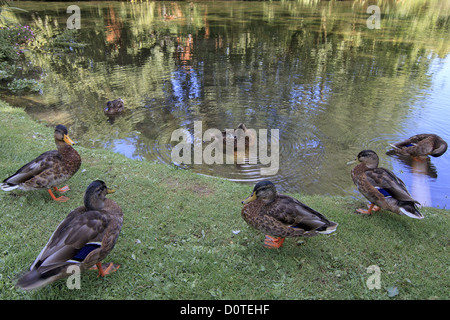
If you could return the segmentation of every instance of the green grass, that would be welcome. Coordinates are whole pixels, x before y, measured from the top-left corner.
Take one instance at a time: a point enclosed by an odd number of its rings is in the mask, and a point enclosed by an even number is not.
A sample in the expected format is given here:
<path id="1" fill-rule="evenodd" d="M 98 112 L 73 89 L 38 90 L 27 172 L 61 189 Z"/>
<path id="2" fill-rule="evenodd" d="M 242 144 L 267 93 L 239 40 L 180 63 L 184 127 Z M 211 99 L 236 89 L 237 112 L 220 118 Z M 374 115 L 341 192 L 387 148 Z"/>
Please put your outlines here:
<path id="1" fill-rule="evenodd" d="M 372 216 L 356 215 L 353 211 L 363 203 L 350 198 L 293 195 L 339 224 L 338 230 L 333 234 L 307 238 L 286 239 L 283 249 L 269 250 L 262 247 L 263 235 L 247 226 L 240 216 L 241 202 L 251 191 L 251 187 L 215 178 L 209 178 L 162 164 L 131 160 L 123 156 L 105 151 L 76 146 L 83 159 L 82 167 L 69 182 L 71 189 L 66 195 L 71 199 L 65 203 L 54 203 L 45 191 L 0 193 L 0 299 L 247 299 L 449 299 L 448 249 L 449 213 L 445 210 L 423 208 L 425 219 L 418 221 L 386 212 L 377 213 Z M 36 291 L 24 292 L 15 288 L 15 280 L 34 260 L 60 221 L 74 208 L 82 204 L 82 197 L 86 187 L 93 179 L 101 179 L 116 189 L 116 193 L 108 196 L 120 204 L 124 212 L 124 224 L 117 245 L 106 260 L 121 264 L 118 271 L 104 278 L 98 278 L 95 272 L 87 271 L 81 275 L 81 289 L 68 289 L 64 279 Z M 22 110 L 0 102 L 0 180 L 6 178 L 22 165 L 44 151 L 54 148 L 53 128 L 34 121 Z M 380 268 L 381 289 L 368 289 L 366 282 L 371 275 L 366 269 L 373 264 Z M 237 235 L 232 230 L 241 230 Z"/>

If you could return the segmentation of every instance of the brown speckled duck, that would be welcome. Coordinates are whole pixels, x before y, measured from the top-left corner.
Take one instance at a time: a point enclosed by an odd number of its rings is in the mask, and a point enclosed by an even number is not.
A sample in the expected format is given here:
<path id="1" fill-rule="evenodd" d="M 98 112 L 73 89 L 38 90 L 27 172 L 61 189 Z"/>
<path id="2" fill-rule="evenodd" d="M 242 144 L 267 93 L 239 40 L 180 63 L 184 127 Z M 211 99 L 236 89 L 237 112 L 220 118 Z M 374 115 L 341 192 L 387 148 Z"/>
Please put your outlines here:
<path id="1" fill-rule="evenodd" d="M 356 211 L 360 213 L 372 214 L 372 211 L 378 211 L 382 209 L 388 210 L 395 213 L 417 219 L 423 219 L 423 215 L 419 211 L 417 207 L 418 202 L 412 198 L 406 188 L 404 182 L 388 169 L 378 167 L 379 159 L 377 154 L 371 150 L 363 150 L 358 154 L 357 159 L 360 163 L 352 169 L 351 174 L 353 181 L 359 190 L 371 203 L 368 210 L 360 209 Z"/>
<path id="2" fill-rule="evenodd" d="M 6 178 L 0 186 L 3 191 L 10 191 L 17 188 L 26 191 L 30 190 L 47 189 L 53 200 L 65 202 L 70 198 L 63 196 L 56 198 L 51 189 L 53 187 L 54 191 L 65 192 L 69 190 L 68 186 L 58 189 L 56 186 L 68 180 L 77 172 L 81 165 L 81 158 L 77 151 L 72 147 L 73 141 L 69 138 L 67 128 L 63 125 L 57 125 L 54 134 L 57 150 L 48 151 L 42 154 L 38 157 L 22 167 L 10 177 Z"/>
<path id="3" fill-rule="evenodd" d="M 315 236 L 319 234 L 328 234 L 334 232 L 339 224 L 328 220 L 325 216 L 309 207 L 297 200 L 289 196 L 277 193 L 275 186 L 271 181 L 261 181 L 256 184 L 251 195 L 242 202 L 244 206 L 241 213 L 244 220 L 252 227 L 266 234 L 264 246 L 268 248 L 278 248 L 282 246 L 286 237 L 306 237 Z"/>
<path id="4" fill-rule="evenodd" d="M 446 142 L 439 136 L 435 134 L 417 134 L 405 140 L 391 145 L 393 148 L 390 152 L 397 153 L 403 155 L 408 155 L 414 157 L 425 157 L 429 155 L 434 157 L 438 157 L 442 155 L 446 152 L 448 146 Z"/>
<path id="5" fill-rule="evenodd" d="M 124 112 L 124 101 L 121 99 L 116 99 L 112 101 L 108 101 L 105 108 L 104 109 L 104 114 L 110 116 L 118 115 Z"/>
<path id="6" fill-rule="evenodd" d="M 120 266 L 110 263 L 105 269 L 102 262 L 114 247 L 120 233 L 123 222 L 123 214 L 121 209 L 115 201 L 106 198 L 107 194 L 115 192 L 108 188 L 103 181 L 97 180 L 88 185 L 84 198 L 84 205 L 72 210 L 59 225 L 52 235 L 47 243 L 31 266 L 28 272 L 21 276 L 17 282 L 17 287 L 27 290 L 37 289 L 73 273 L 68 267 L 78 267 L 80 272 L 89 268 L 96 266 L 101 277 L 117 270 Z"/>

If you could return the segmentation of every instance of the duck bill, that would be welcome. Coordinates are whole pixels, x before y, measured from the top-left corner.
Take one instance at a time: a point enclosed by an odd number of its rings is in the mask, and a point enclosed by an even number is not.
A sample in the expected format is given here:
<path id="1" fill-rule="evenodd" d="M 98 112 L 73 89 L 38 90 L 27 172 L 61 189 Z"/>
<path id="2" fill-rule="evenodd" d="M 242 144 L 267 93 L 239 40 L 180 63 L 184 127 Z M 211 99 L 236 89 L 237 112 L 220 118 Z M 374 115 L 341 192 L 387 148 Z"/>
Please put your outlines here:
<path id="1" fill-rule="evenodd" d="M 358 161 L 355 159 L 353 160 L 352 160 L 346 163 L 348 165 L 350 165 L 355 163 Z"/>
<path id="2" fill-rule="evenodd" d="M 256 198 L 256 192 L 253 192 L 251 195 L 244 200 L 243 199 L 242 204 L 246 204 L 255 200 L 256 200 L 257 196 Z"/>
<path id="3" fill-rule="evenodd" d="M 75 144 L 70 138 L 68 135 L 64 135 L 64 138 L 63 138 L 66 143 L 72 146 L 73 145 Z"/>
<path id="4" fill-rule="evenodd" d="M 107 194 L 110 194 L 115 193 L 115 189 L 113 189 L 107 188 Z"/>

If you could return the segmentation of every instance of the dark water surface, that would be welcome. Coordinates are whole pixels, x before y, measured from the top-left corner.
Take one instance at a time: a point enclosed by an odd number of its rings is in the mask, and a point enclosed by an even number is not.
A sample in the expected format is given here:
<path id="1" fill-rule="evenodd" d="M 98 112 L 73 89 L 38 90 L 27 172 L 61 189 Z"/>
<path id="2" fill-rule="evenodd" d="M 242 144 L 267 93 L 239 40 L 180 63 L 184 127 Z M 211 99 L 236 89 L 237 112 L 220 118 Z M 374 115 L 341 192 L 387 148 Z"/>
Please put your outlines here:
<path id="1" fill-rule="evenodd" d="M 171 152 L 177 142 L 170 142 L 173 131 L 182 128 L 191 132 L 193 144 L 202 143 L 194 138 L 194 122 L 201 122 L 203 130 L 234 128 L 241 122 L 254 129 L 279 129 L 279 170 L 275 175 L 261 176 L 261 163 L 181 165 L 196 172 L 251 184 L 263 179 L 271 179 L 282 191 L 312 194 L 360 196 L 353 185 L 347 163 L 363 149 L 372 149 L 380 155 L 381 165 L 391 169 L 405 181 L 413 195 L 427 205 L 443 208 L 449 206 L 450 152 L 423 164 L 412 164 L 385 155 L 389 144 L 419 133 L 437 133 L 450 143 L 450 1 L 379 1 L 381 29 L 368 29 L 368 4 L 351 1 L 213 2 L 75 2 L 81 8 L 81 28 L 67 35 L 52 54 L 45 53 L 32 55 L 33 64 L 41 67 L 44 86 L 40 94 L 4 98 L 14 105 L 22 106 L 35 118 L 50 124 L 63 123 L 70 128 L 71 137 L 83 146 L 109 149 L 135 159 L 172 163 Z M 57 37 L 66 29 L 68 3 L 14 2 L 29 12 L 14 12 L 17 21 Z M 102 113 L 106 102 L 118 98 L 125 100 L 126 113 L 111 120 Z"/>

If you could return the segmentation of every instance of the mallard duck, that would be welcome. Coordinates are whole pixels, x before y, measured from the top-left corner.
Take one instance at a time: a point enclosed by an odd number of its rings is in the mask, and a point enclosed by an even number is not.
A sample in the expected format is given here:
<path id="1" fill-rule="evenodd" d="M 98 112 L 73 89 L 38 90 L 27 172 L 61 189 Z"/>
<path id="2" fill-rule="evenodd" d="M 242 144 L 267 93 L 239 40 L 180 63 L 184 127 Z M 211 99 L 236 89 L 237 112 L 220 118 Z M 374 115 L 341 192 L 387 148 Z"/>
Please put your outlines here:
<path id="1" fill-rule="evenodd" d="M 379 159 L 377 154 L 371 150 L 363 150 L 358 155 L 356 160 L 362 163 L 354 167 L 351 172 L 352 178 L 359 191 L 372 203 L 369 206 L 368 210 L 358 209 L 357 212 L 367 214 L 372 214 L 372 211 L 378 211 L 382 209 L 388 210 L 395 213 L 417 219 L 422 219 L 423 215 L 419 211 L 417 207 L 420 203 L 412 198 L 406 188 L 404 182 L 388 169 L 378 167 Z"/>
<path id="2" fill-rule="evenodd" d="M 222 131 L 223 146 L 226 147 L 227 140 L 233 139 L 234 152 L 238 150 L 238 142 L 242 141 L 243 138 L 245 142 L 244 145 L 247 150 L 249 147 L 254 145 L 256 141 L 256 135 L 254 130 L 248 130 L 244 123 L 240 123 L 232 135 L 227 134 L 227 131 Z"/>
<path id="3" fill-rule="evenodd" d="M 17 280 L 17 286 L 26 290 L 36 289 L 70 275 L 68 268 L 72 266 L 78 266 L 80 272 L 95 265 L 98 270 L 100 276 L 104 276 L 118 269 L 118 265 L 111 263 L 105 269 L 101 262 L 111 251 L 114 247 L 122 227 L 123 221 L 123 214 L 121 209 L 115 201 L 106 198 L 107 194 L 115 192 L 107 187 L 104 181 L 96 180 L 88 186 L 84 196 L 84 205 L 72 210 L 59 225 L 28 271 Z"/>
<path id="4" fill-rule="evenodd" d="M 77 172 L 81 165 L 81 158 L 77 151 L 71 146 L 75 143 L 69 138 L 67 128 L 63 125 L 57 125 L 55 129 L 54 136 L 57 150 L 48 151 L 42 154 L 38 157 L 22 167 L 10 177 L 6 178 L 0 186 L 3 191 L 10 191 L 17 188 L 25 191 L 43 189 L 47 189 L 53 200 L 64 202 L 70 198 L 63 196 L 56 198 L 51 189 L 52 188 L 58 192 L 65 192 L 71 189 L 67 186 L 58 189 L 56 186 L 68 180 Z"/>
<path id="5" fill-rule="evenodd" d="M 429 155 L 434 157 L 438 157 L 442 155 L 446 152 L 448 146 L 446 142 L 439 136 L 435 134 L 417 134 L 403 141 L 393 144 L 389 145 L 394 148 L 389 152 L 393 152 L 404 155 L 408 155 L 414 157 L 425 157 Z"/>
<path id="6" fill-rule="evenodd" d="M 282 246 L 286 237 L 305 237 L 314 236 L 320 234 L 328 234 L 334 232 L 339 224 L 328 220 L 325 216 L 309 207 L 297 200 L 289 196 L 277 193 L 275 185 L 269 181 L 260 181 L 254 187 L 252 194 L 242 202 L 244 206 L 241 213 L 244 220 L 252 227 L 265 233 L 265 237 L 264 246 L 268 248 L 278 248 Z"/>
<path id="7" fill-rule="evenodd" d="M 112 116 L 120 114 L 124 111 L 124 101 L 121 99 L 116 99 L 112 101 L 108 101 L 104 110 L 105 115 Z"/>

